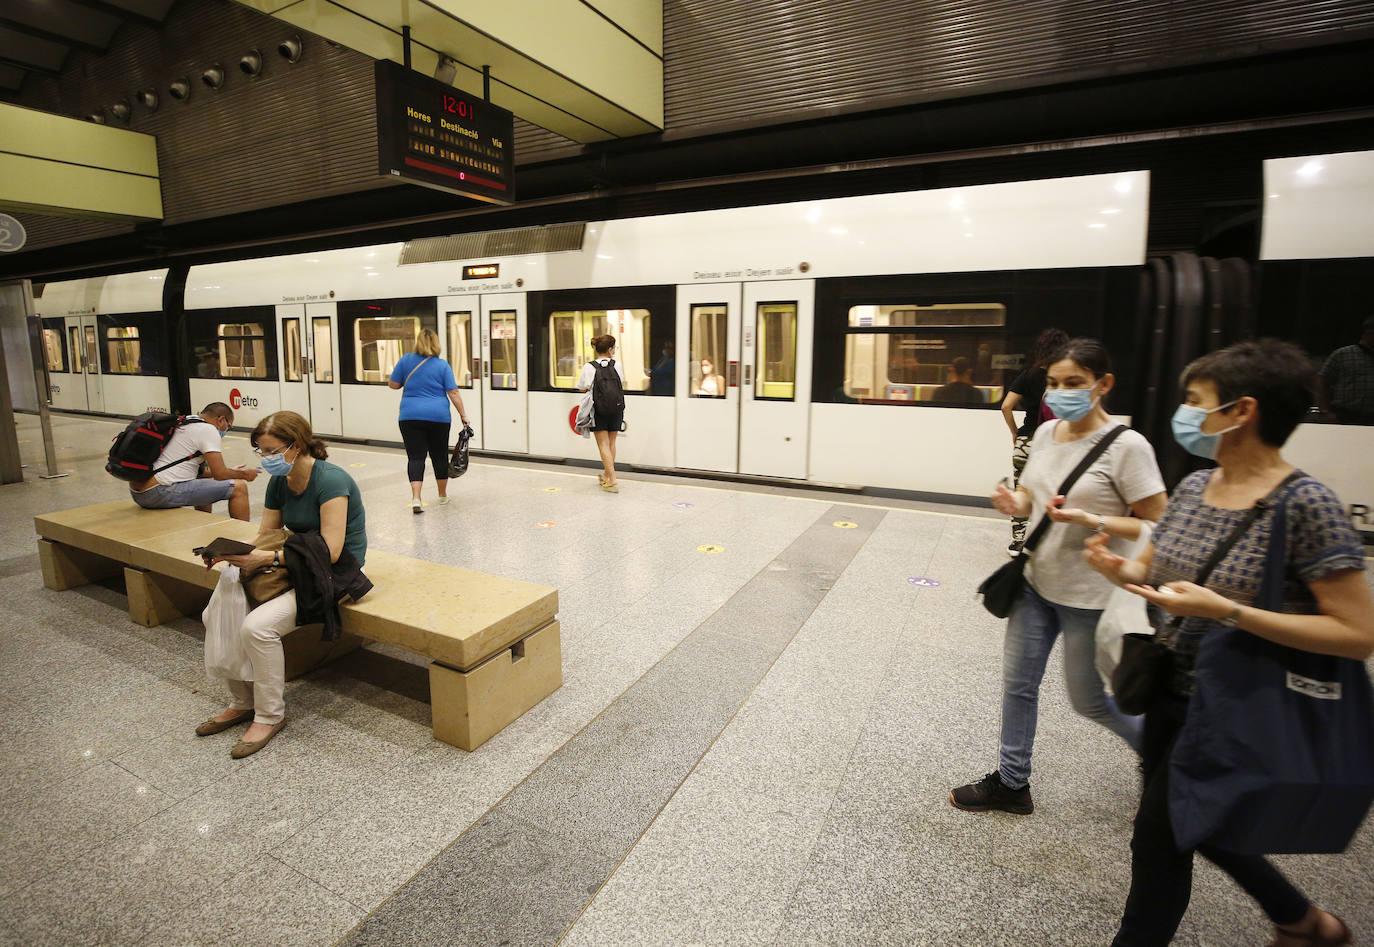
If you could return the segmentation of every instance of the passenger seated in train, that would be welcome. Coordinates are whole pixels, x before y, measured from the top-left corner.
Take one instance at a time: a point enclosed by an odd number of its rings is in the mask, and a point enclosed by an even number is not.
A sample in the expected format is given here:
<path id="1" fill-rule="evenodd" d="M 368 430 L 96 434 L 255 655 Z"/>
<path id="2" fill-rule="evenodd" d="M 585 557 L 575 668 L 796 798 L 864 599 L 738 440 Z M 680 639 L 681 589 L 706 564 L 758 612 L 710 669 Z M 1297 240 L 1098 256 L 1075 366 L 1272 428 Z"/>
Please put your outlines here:
<path id="1" fill-rule="evenodd" d="M 1333 418 L 1342 424 L 1374 425 L 1374 314 L 1364 319 L 1361 336 L 1357 343 L 1336 349 L 1325 360 L 1317 376 L 1316 393 L 1322 416 L 1327 419 Z"/>
<path id="2" fill-rule="evenodd" d="M 984 404 L 983 394 L 972 384 L 973 366 L 968 358 L 960 356 L 955 359 L 950 370 L 950 381 L 936 389 L 931 400 L 935 402 L 958 404 Z"/>
<path id="3" fill-rule="evenodd" d="M 649 372 L 650 378 L 650 393 L 656 395 L 673 395 L 675 386 L 675 368 L 674 345 L 673 341 L 665 341 L 661 356 Z"/>
<path id="4" fill-rule="evenodd" d="M 149 480 L 130 484 L 132 499 L 144 509 L 161 509 L 191 506 L 208 513 L 216 501 L 228 500 L 229 516 L 246 522 L 251 516 L 246 484 L 256 479 L 258 470 L 241 465 L 231 468 L 225 465 L 222 454 L 222 440 L 232 425 L 234 416 L 230 407 L 222 402 L 211 402 L 193 419 L 175 429 L 154 466 L 159 471 Z M 205 474 L 200 473 L 203 462 Z"/>

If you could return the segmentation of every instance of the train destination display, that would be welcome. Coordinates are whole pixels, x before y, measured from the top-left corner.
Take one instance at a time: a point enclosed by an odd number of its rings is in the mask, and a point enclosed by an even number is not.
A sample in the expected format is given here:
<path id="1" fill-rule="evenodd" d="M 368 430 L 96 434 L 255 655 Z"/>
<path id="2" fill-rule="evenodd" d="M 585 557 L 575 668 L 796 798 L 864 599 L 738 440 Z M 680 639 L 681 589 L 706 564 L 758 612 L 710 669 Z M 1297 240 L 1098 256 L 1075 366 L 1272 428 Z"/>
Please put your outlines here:
<path id="1" fill-rule="evenodd" d="M 414 183 L 494 203 L 514 203 L 513 113 L 391 61 L 381 60 L 375 64 L 379 172 Z"/>

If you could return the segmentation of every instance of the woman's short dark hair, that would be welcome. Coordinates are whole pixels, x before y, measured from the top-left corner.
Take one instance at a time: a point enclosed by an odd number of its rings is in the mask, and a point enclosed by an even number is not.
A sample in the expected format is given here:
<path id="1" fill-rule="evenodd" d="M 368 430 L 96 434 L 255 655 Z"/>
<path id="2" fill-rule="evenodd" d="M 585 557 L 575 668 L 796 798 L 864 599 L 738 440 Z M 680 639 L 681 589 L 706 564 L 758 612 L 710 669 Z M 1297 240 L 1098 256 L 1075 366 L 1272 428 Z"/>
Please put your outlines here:
<path id="1" fill-rule="evenodd" d="M 1092 373 L 1096 379 L 1100 379 L 1112 370 L 1110 354 L 1104 345 L 1097 339 L 1081 337 L 1069 340 L 1048 358 L 1046 367 L 1062 360 L 1068 359 Z"/>
<path id="2" fill-rule="evenodd" d="M 1181 378 L 1182 389 L 1196 381 L 1207 381 L 1215 385 L 1221 406 L 1247 396 L 1254 398 L 1259 405 L 1258 435 L 1265 444 L 1281 448 L 1313 404 L 1314 367 L 1307 353 L 1296 344 L 1276 339 L 1264 339 L 1235 344 L 1200 357 L 1187 366 Z"/>
<path id="3" fill-rule="evenodd" d="M 590 341 L 597 355 L 601 355 L 609 351 L 615 344 L 615 338 L 608 334 L 593 337 Z"/>

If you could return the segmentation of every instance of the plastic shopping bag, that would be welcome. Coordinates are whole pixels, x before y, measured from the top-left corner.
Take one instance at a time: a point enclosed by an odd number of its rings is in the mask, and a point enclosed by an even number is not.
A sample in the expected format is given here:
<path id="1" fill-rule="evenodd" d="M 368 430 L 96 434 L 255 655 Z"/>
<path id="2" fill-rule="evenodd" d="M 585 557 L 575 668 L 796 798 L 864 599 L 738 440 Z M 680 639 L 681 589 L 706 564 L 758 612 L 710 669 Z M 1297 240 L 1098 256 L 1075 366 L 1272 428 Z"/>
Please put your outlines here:
<path id="1" fill-rule="evenodd" d="M 456 479 L 466 473 L 469 465 L 469 442 L 475 432 L 469 425 L 465 425 L 460 433 L 452 454 L 449 470 L 449 479 Z"/>
<path id="2" fill-rule="evenodd" d="M 1096 666 L 1110 692 L 1112 673 L 1120 662 L 1122 650 L 1122 637 L 1128 633 L 1153 634 L 1153 629 L 1148 619 L 1145 599 L 1122 588 L 1118 588 L 1112 594 L 1103 612 L 1096 630 Z M 1141 535 L 1126 554 L 1126 558 L 1136 558 L 1143 552 L 1152 535 L 1149 523 L 1141 521 Z"/>
<path id="3" fill-rule="evenodd" d="M 202 615 L 206 630 L 205 641 L 205 666 L 208 676 L 231 680 L 253 681 L 253 669 L 240 632 L 243 621 L 249 610 L 238 567 L 225 564 L 209 603 Z"/>

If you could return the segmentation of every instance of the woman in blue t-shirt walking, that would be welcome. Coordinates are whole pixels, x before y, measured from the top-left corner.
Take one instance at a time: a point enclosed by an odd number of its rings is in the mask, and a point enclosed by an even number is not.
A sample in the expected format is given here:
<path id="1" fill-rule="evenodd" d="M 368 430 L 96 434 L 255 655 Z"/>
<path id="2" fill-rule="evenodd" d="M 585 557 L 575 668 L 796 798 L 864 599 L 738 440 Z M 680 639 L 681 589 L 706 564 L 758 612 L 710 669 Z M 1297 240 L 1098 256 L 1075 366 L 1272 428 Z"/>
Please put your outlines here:
<path id="1" fill-rule="evenodd" d="M 433 330 L 422 329 L 417 339 L 415 352 L 403 355 L 392 371 L 388 386 L 403 391 L 399 414 L 399 427 L 408 457 L 408 476 L 412 492 L 412 513 L 423 513 L 421 493 L 426 455 L 430 458 L 436 479 L 440 505 L 448 504 L 447 490 L 449 459 L 448 451 L 451 417 L 449 404 L 456 408 L 464 425 L 471 426 L 452 369 L 440 356 L 439 338 Z"/>

